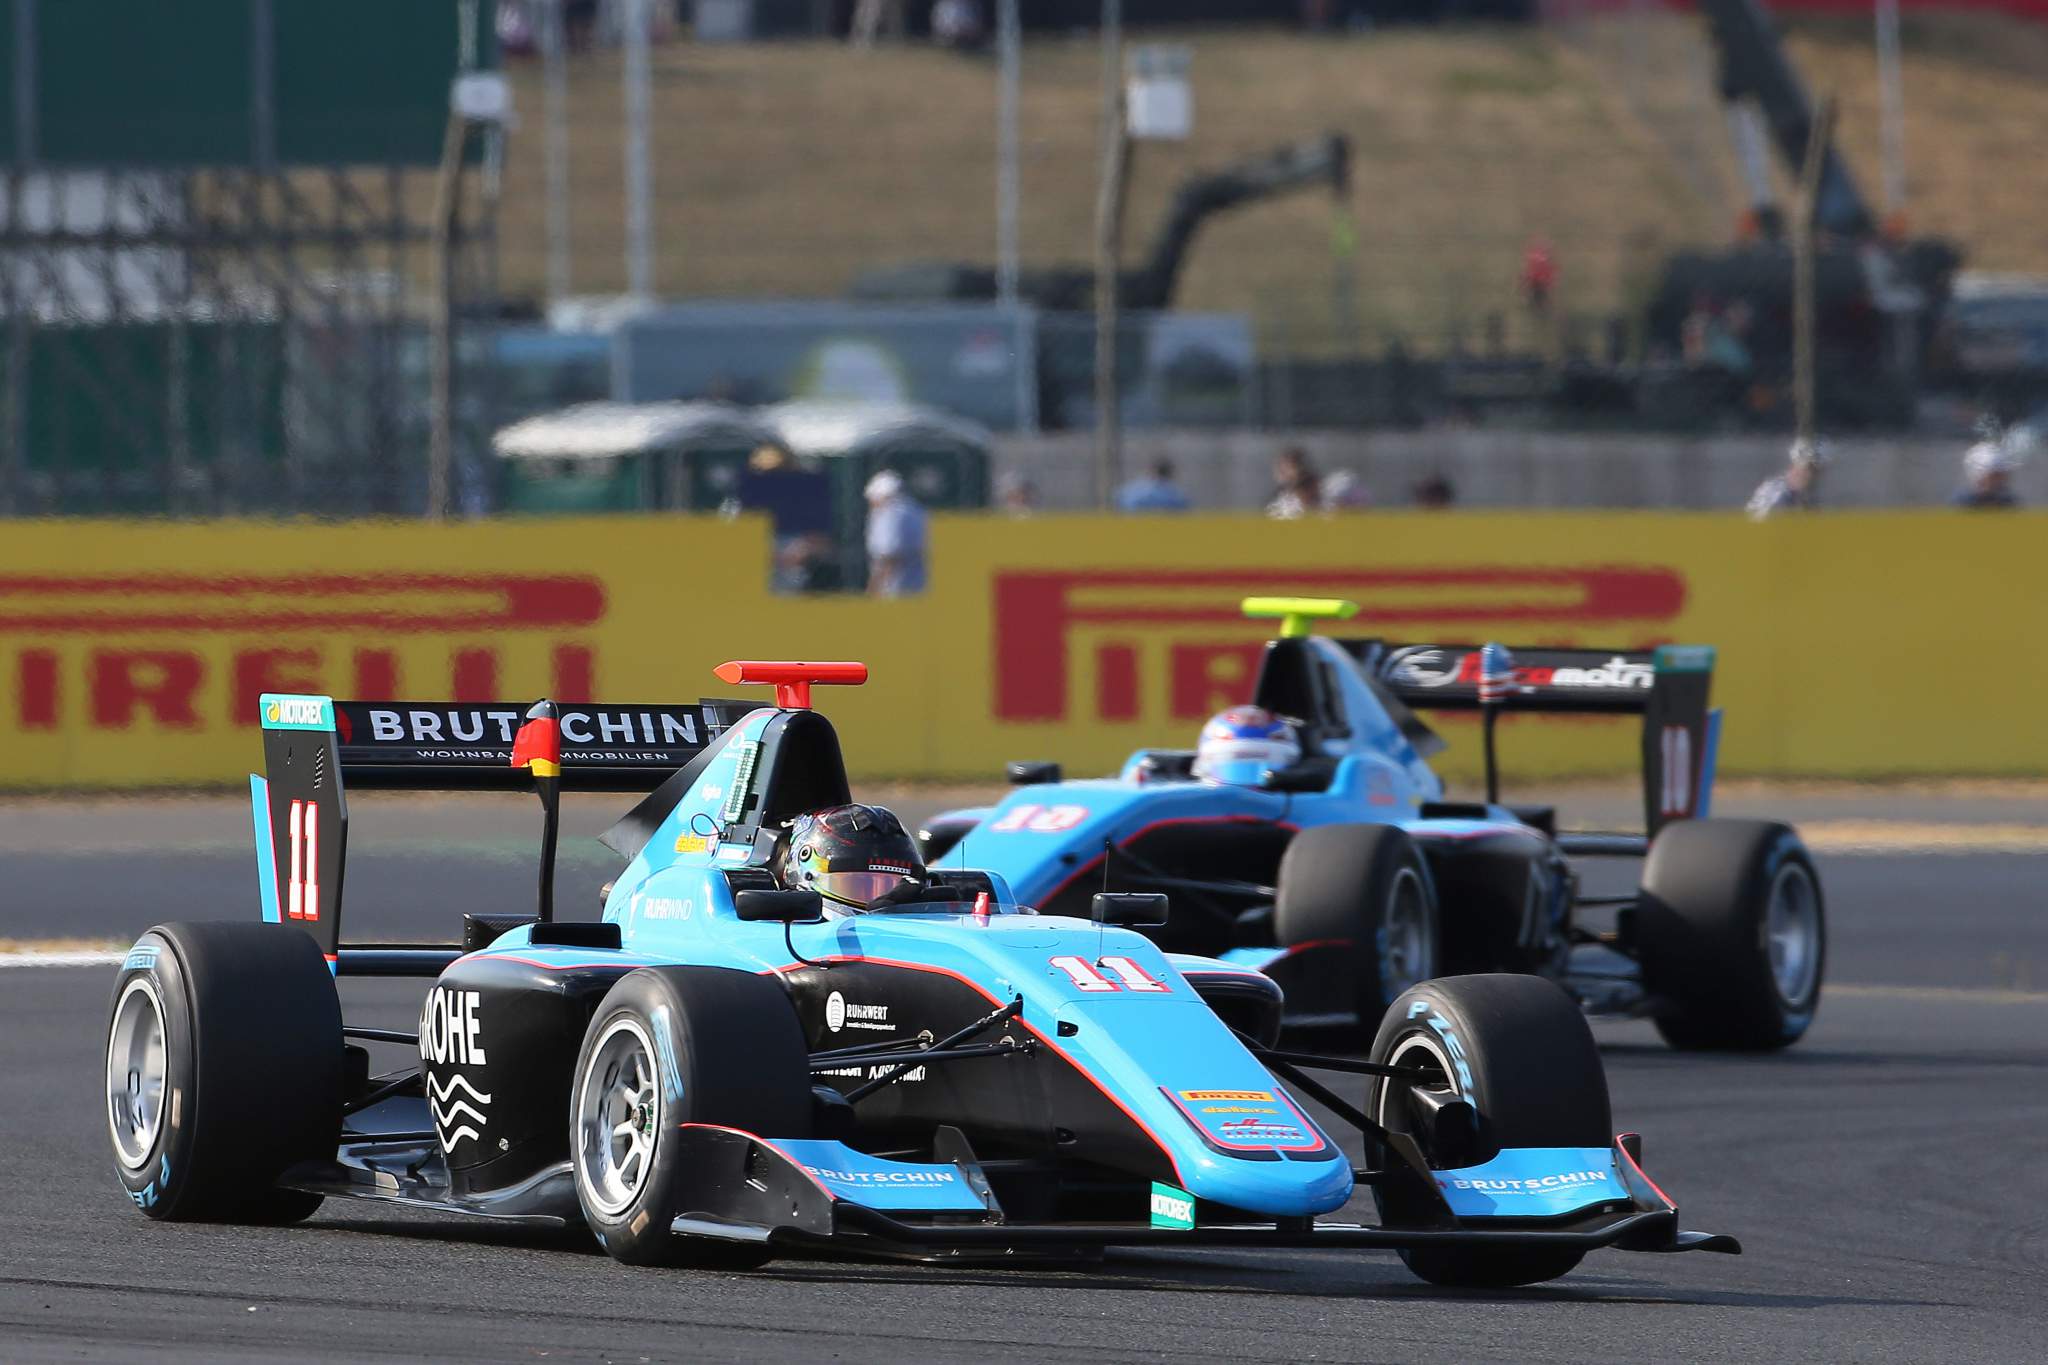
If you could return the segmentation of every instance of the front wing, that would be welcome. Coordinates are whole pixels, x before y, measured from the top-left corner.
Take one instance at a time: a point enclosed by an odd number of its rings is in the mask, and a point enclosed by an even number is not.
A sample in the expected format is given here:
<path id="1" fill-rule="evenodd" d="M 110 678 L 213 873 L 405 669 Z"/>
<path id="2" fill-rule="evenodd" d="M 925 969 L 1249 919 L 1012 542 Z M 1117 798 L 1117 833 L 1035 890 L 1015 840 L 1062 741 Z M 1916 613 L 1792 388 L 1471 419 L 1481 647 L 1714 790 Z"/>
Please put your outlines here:
<path id="1" fill-rule="evenodd" d="M 1740 1254 L 1734 1237 L 1681 1230 L 1676 1207 L 1641 1170 L 1639 1137 L 1624 1134 L 1612 1144 L 1613 1163 L 1624 1196 L 1591 1209 L 1550 1217 L 1457 1215 L 1440 1197 L 1438 1218 L 1429 1226 L 1391 1227 L 1305 1218 L 1253 1221 L 1229 1211 L 1179 1227 L 1134 1221 L 1009 1222 L 965 1143 L 940 1144 L 938 1164 L 882 1162 L 833 1143 L 787 1143 L 729 1128 L 693 1127 L 684 1130 L 681 1167 L 691 1173 L 675 1232 L 742 1242 L 768 1242 L 787 1247 L 860 1244 L 882 1252 L 982 1252 L 1075 1250 L 1116 1246 L 1201 1246 L 1398 1249 L 1436 1246 L 1602 1248 L 1655 1252 L 1703 1250 Z M 816 1164 L 823 1148 L 841 1152 L 831 1167 Z"/>

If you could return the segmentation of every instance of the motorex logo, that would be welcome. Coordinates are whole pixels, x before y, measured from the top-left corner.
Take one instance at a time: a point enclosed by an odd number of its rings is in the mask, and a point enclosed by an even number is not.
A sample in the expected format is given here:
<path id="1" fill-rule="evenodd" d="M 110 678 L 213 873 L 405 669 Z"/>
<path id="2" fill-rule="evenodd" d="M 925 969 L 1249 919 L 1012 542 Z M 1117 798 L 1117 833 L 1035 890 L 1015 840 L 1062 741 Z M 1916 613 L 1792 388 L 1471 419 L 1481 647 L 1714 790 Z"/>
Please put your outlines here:
<path id="1" fill-rule="evenodd" d="M 332 730 L 334 726 L 332 702 L 324 696 L 266 694 L 260 697 L 260 711 L 262 726 L 267 729 Z"/>
<path id="2" fill-rule="evenodd" d="M 1155 1182 L 1151 1185 L 1150 1202 L 1150 1222 L 1153 1227 L 1180 1230 L 1192 1230 L 1195 1225 L 1195 1200 L 1189 1192 L 1170 1185 Z"/>

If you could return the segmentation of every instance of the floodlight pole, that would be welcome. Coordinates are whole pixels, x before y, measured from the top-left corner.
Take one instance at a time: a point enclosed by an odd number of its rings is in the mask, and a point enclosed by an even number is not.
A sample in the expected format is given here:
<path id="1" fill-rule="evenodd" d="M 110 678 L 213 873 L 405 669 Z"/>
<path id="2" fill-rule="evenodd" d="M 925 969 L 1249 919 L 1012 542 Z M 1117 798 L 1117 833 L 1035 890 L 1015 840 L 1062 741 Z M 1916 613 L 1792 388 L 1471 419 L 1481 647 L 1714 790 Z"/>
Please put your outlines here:
<path id="1" fill-rule="evenodd" d="M 1117 363 L 1119 252 L 1123 205 L 1130 149 L 1126 117 L 1123 68 L 1121 0 L 1103 0 L 1102 17 L 1101 163 L 1096 210 L 1095 352 L 1095 390 L 1098 504 L 1106 510 L 1113 506 L 1116 489 L 1121 481 L 1121 442 Z"/>
<path id="2" fill-rule="evenodd" d="M 426 515 L 430 520 L 441 521 L 449 516 L 453 461 L 455 253 L 461 199 L 460 176 L 470 120 L 460 111 L 451 107 L 445 132 L 432 225 L 435 284 L 431 322 L 431 364 L 430 435 Z"/>
<path id="3" fill-rule="evenodd" d="M 997 297 L 1006 309 L 1018 303 L 1019 246 L 1018 222 L 1019 178 L 1018 113 L 1020 73 L 1020 27 L 1018 0 L 998 0 L 997 217 Z"/>
<path id="4" fill-rule="evenodd" d="M 1831 93 L 1820 98 L 1810 125 L 1800 178 L 1793 242 L 1794 258 L 1794 388 L 1796 437 L 1810 447 L 1816 436 L 1816 356 L 1817 272 L 1816 265 L 1819 185 L 1836 117 L 1836 101 Z"/>
<path id="5" fill-rule="evenodd" d="M 626 0 L 623 6 L 625 29 L 623 37 L 625 124 L 626 256 L 628 292 L 638 301 L 652 300 L 654 293 L 651 162 L 650 0 Z"/>
<path id="6" fill-rule="evenodd" d="M 1884 199 L 1887 214 L 1895 217 L 1903 212 L 1905 196 L 1903 98 L 1900 61 L 1899 0 L 1876 0 L 1875 16 Z"/>
<path id="7" fill-rule="evenodd" d="M 544 68 L 544 145 L 546 190 L 547 274 L 549 303 L 558 304 L 569 295 L 571 287 L 571 239 L 568 172 L 569 140 L 567 109 L 567 75 L 564 0 L 543 0 L 541 7 L 541 40 Z"/>

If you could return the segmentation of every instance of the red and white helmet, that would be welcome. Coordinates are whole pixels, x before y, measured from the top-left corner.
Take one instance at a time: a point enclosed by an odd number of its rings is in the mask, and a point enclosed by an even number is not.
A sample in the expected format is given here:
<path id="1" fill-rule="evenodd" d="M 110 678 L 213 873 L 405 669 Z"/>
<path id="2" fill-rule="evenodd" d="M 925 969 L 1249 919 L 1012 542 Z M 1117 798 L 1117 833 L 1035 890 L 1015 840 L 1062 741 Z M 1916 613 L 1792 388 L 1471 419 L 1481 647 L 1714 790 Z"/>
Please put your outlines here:
<path id="1" fill-rule="evenodd" d="M 1289 723 L 1262 707 L 1242 705 L 1222 711 L 1208 720 L 1201 733 L 1192 773 L 1197 778 L 1232 785 L 1257 786 L 1265 772 L 1290 766 L 1301 758 L 1301 747 Z"/>

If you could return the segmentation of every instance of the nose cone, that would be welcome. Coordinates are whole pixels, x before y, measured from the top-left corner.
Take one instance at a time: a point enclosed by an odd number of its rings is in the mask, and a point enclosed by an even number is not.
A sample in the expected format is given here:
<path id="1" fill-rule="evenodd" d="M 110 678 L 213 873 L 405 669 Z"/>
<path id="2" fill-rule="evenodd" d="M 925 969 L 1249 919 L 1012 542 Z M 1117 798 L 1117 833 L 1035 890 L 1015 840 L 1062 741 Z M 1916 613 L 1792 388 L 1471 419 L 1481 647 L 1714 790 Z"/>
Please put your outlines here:
<path id="1" fill-rule="evenodd" d="M 1106 995 L 1068 1003 L 1058 1013 L 1062 1023 L 1076 1026 L 1067 1047 L 1080 1053 L 1173 1160 L 1181 1187 L 1201 1199 L 1272 1217 L 1308 1216 L 1341 1207 L 1354 1189 L 1350 1164 L 1341 1151 L 1201 1001 Z"/>

